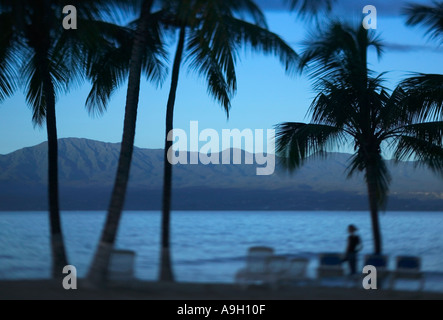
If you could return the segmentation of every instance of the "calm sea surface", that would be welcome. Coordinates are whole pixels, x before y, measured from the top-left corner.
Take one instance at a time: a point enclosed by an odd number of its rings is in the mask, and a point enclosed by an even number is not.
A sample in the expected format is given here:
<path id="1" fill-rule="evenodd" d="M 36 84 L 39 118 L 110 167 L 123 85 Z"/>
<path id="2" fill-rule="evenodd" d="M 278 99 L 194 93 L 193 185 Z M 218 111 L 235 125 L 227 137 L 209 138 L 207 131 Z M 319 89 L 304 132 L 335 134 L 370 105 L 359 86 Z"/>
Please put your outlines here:
<path id="1" fill-rule="evenodd" d="M 273 247 L 277 254 L 292 256 L 300 255 L 311 257 L 310 272 L 314 270 L 318 253 L 331 251 L 342 252 L 346 244 L 346 226 L 351 223 L 357 225 L 364 244 L 363 254 L 372 252 L 372 236 L 369 212 L 185 212 L 177 211 L 172 213 L 172 254 L 174 270 L 178 281 L 215 282 L 232 282 L 236 271 L 243 266 L 245 253 L 250 246 L 263 245 Z M 47 212 L 0 212 L 0 279 L 49 278 L 50 261 L 48 217 Z M 443 212 L 388 212 L 380 215 L 384 252 L 390 256 L 391 267 L 396 256 L 404 254 L 421 256 L 424 270 L 441 272 L 443 267 Z M 124 212 L 117 242 L 117 248 L 136 251 L 136 276 L 143 280 L 156 280 L 158 272 L 160 228 L 160 212 Z M 91 261 L 105 218 L 105 212 L 62 212 L 63 227 L 70 265 L 76 265 L 79 277 L 84 276 Z"/>

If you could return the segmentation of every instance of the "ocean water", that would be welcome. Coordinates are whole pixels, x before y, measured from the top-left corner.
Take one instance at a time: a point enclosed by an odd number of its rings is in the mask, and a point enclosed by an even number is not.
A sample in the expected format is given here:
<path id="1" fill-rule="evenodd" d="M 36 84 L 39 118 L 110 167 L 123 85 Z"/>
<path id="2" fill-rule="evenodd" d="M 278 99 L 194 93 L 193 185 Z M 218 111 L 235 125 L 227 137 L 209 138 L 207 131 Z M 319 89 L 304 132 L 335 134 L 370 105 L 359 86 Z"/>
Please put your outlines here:
<path id="1" fill-rule="evenodd" d="M 351 223 L 357 225 L 364 244 L 361 256 L 372 251 L 372 234 L 369 212 L 222 212 L 218 211 L 192 212 L 174 211 L 172 215 L 172 251 L 173 269 L 178 281 L 191 282 L 233 282 L 235 273 L 244 266 L 246 250 L 252 246 L 261 245 L 273 247 L 276 253 L 289 256 L 305 256 L 311 258 L 309 272 L 314 273 L 318 254 L 322 252 L 343 252 L 346 244 L 346 226 Z M 0 279 L 23 279 L 50 278 L 50 258 L 48 216 L 47 212 L 0 212 Z M 443 272 L 443 212 L 388 212 L 380 215 L 384 253 L 390 256 L 390 266 L 394 267 L 395 255 L 416 255 L 422 257 L 422 270 L 432 272 Z M 135 272 L 137 278 L 145 280 L 155 280 L 158 274 L 160 227 L 160 212 L 124 212 L 119 231 L 116 248 L 136 251 Z M 105 212 L 62 212 L 62 221 L 69 262 L 76 267 L 80 277 L 85 275 L 94 253 L 105 218 Z"/>

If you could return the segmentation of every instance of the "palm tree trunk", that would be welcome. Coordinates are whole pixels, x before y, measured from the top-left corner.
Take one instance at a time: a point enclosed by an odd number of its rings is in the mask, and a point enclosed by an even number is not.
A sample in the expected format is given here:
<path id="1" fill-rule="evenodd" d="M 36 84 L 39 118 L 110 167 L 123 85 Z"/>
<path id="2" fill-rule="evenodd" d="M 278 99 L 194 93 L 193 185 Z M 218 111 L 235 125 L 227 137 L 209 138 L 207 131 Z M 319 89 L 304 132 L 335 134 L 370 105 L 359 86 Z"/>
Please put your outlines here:
<path id="1" fill-rule="evenodd" d="M 52 269 L 52 278 L 61 278 L 63 275 L 62 271 L 64 266 L 68 265 L 62 231 L 59 204 L 58 168 L 58 149 L 55 104 L 55 95 L 53 85 L 49 74 L 46 74 L 44 81 L 44 93 L 46 101 L 46 123 L 48 143 L 48 185 L 49 207 L 50 233 L 50 238 L 53 262 Z"/>
<path id="2" fill-rule="evenodd" d="M 381 232 L 380 232 L 378 203 L 377 194 L 377 187 L 375 177 L 375 172 L 374 168 L 370 165 L 368 165 L 366 171 L 367 176 L 366 178 L 368 193 L 369 204 L 371 219 L 373 235 L 374 247 L 374 254 L 382 254 Z"/>
<path id="3" fill-rule="evenodd" d="M 50 239 L 52 262 L 51 276 L 55 279 L 59 279 L 63 277 L 63 268 L 68 264 L 62 230 L 59 203 L 58 164 L 58 142 L 56 121 L 55 100 L 55 94 L 54 85 L 50 73 L 49 59 L 50 37 L 49 27 L 47 24 L 48 20 L 46 16 L 50 10 L 50 1 L 46 0 L 35 7 L 37 11 L 36 15 L 40 15 L 41 19 L 33 27 L 39 29 L 40 34 L 33 34 L 30 43 L 35 52 L 38 65 L 41 69 L 43 90 L 45 101 L 45 115 L 48 144 L 48 197 L 49 215 Z"/>
<path id="4" fill-rule="evenodd" d="M 123 134 L 120 153 L 117 171 L 106 221 L 97 250 L 92 263 L 87 277 L 89 282 L 94 285 L 105 285 L 107 278 L 107 273 L 112 251 L 114 246 L 125 199 L 133 152 L 139 96 L 141 71 L 148 24 L 153 0 L 144 0 L 134 41 L 131 58 L 127 92 Z"/>
<path id="5" fill-rule="evenodd" d="M 171 86 L 167 103 L 166 124 L 164 159 L 163 195 L 162 204 L 161 242 L 160 265 L 160 273 L 159 277 L 160 281 L 167 281 L 172 282 L 174 279 L 172 268 L 170 246 L 170 218 L 171 200 L 172 178 L 172 166 L 168 159 L 168 152 L 172 146 L 172 142 L 167 139 L 169 133 L 173 128 L 173 116 L 181 62 L 183 54 L 186 32 L 185 33 L 186 28 L 182 25 L 180 32 L 172 73 Z"/>

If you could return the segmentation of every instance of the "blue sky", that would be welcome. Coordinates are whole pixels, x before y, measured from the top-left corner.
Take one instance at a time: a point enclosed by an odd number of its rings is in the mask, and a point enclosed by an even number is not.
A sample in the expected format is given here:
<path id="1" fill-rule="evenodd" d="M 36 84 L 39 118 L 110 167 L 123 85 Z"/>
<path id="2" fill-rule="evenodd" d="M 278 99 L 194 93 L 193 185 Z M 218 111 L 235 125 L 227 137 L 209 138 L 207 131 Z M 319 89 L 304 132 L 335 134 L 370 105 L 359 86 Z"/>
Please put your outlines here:
<path id="1" fill-rule="evenodd" d="M 222 129 L 269 129 L 280 122 L 291 121 L 308 121 L 306 114 L 310 103 L 314 95 L 309 82 L 305 76 L 287 76 L 276 58 L 246 52 L 242 55 L 237 67 L 238 92 L 233 100 L 229 121 L 220 106 L 215 103 L 207 94 L 204 80 L 183 67 L 180 79 L 175 110 L 175 127 L 188 130 L 190 121 L 199 120 L 199 129 L 212 128 L 221 133 Z M 419 27 L 405 27 L 405 18 L 398 15 L 404 1 L 350 1 L 339 1 L 337 10 L 323 18 L 330 19 L 335 15 L 356 23 L 361 21 L 361 11 L 366 4 L 372 4 L 377 7 L 378 19 L 376 32 L 387 45 L 384 55 L 379 61 L 372 52 L 370 56 L 371 68 L 378 72 L 389 72 L 386 76 L 388 87 L 393 88 L 396 83 L 407 76 L 410 72 L 443 73 L 441 48 L 424 36 L 424 29 Z M 75 137 L 85 138 L 109 142 L 120 142 L 122 134 L 126 87 L 122 86 L 113 96 L 106 113 L 98 117 L 91 117 L 83 106 L 89 90 L 87 83 L 67 94 L 59 97 L 57 104 L 58 138 Z M 5 154 L 24 147 L 30 146 L 46 141 L 46 128 L 34 128 L 31 121 L 32 114 L 25 101 L 23 94 L 19 92 L 11 98 L 0 103 L 0 154 Z M 164 143 L 164 119 L 169 87 L 169 77 L 160 89 L 142 81 L 135 145 L 144 148 L 162 148 Z M 270 29 L 280 35 L 298 51 L 300 42 L 306 38 L 311 23 L 299 19 L 295 14 L 291 14 L 281 8 L 277 1 L 272 2 L 263 0 L 258 2 L 265 4 L 266 14 Z"/>

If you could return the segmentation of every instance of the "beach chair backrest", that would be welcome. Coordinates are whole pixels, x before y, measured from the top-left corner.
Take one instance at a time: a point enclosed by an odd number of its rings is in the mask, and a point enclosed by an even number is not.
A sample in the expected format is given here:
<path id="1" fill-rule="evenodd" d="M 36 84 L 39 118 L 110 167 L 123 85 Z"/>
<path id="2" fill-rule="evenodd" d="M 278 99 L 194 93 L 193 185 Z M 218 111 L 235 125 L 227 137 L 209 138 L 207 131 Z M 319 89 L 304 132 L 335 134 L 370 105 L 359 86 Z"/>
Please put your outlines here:
<path id="1" fill-rule="evenodd" d="M 113 250 L 110 258 L 110 262 L 108 270 L 108 275 L 109 279 L 114 280 L 120 280 L 124 281 L 132 278 L 134 274 L 135 256 L 135 252 L 130 250 L 118 250 Z"/>
<path id="2" fill-rule="evenodd" d="M 421 260 L 419 257 L 411 256 L 398 256 L 397 259 L 397 266 L 396 264 L 397 269 L 404 269 L 413 271 L 414 270 L 420 270 L 421 266 Z"/>
<path id="3" fill-rule="evenodd" d="M 309 263 L 309 259 L 303 258 L 294 258 L 289 261 L 288 270 L 288 274 L 290 277 L 297 278 L 304 278 L 306 275 L 307 268 Z"/>
<path id="4" fill-rule="evenodd" d="M 325 266 L 334 266 L 341 265 L 342 261 L 341 254 L 337 253 L 322 253 L 324 254 L 320 254 L 320 265 Z"/>
<path id="5" fill-rule="evenodd" d="M 419 280 L 419 285 L 418 289 L 421 290 L 425 287 L 425 279 L 421 270 L 421 258 L 417 256 L 410 256 L 404 255 L 406 256 L 396 256 L 396 268 L 392 275 L 390 283 L 391 288 L 393 288 L 397 279 L 414 280 Z"/>
<path id="6" fill-rule="evenodd" d="M 289 260 L 284 256 L 273 256 L 268 259 L 267 271 L 273 273 L 280 273 L 285 272 L 288 268 L 289 264 Z"/>
<path id="7" fill-rule="evenodd" d="M 273 248 L 267 247 L 251 247 L 248 251 L 247 259 L 246 263 L 246 267 L 249 272 L 256 273 L 262 273 L 266 271 L 269 258 L 273 256 L 274 252 Z"/>
<path id="8" fill-rule="evenodd" d="M 367 265 L 371 265 L 377 268 L 387 268 L 388 261 L 388 257 L 385 255 L 366 255 L 365 257 L 364 264 Z"/>

